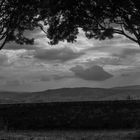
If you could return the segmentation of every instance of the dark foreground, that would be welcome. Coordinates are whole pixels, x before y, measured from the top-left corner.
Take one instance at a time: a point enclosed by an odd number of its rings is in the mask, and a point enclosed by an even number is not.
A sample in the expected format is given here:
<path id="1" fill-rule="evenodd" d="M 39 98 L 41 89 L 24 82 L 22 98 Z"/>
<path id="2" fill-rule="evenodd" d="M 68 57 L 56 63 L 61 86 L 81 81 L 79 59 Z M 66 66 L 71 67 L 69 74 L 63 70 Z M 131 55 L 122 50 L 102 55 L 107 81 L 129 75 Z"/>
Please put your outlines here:
<path id="1" fill-rule="evenodd" d="M 76 129 L 99 130 L 126 129 L 136 129 L 140 128 L 140 102 L 138 99 L 137 101 L 133 100 L 127 100 L 125 101 L 99 101 L 77 102 L 65 102 L 43 103 L 20 104 L 1 104 L 0 107 L 0 126 L 1 130 L 41 130 L 64 129 L 64 130 L 71 129 Z"/>
<path id="2" fill-rule="evenodd" d="M 36 131 L 28 131 L 8 132 L 0 132 L 0 139 L 11 140 L 139 140 L 140 138 L 140 133 L 137 129 L 137 131 L 131 130 L 124 131 L 120 130 L 116 131 L 71 131 L 58 130 L 52 131 L 53 130 L 49 131 L 42 132 Z"/>

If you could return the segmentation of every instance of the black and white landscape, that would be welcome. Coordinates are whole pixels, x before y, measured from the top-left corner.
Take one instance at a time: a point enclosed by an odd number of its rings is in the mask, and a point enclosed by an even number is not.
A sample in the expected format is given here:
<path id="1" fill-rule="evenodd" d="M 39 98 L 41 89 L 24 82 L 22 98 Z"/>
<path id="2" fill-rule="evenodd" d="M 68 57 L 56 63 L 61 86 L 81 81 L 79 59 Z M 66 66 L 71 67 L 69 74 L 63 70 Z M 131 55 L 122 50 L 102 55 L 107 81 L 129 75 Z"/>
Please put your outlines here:
<path id="1" fill-rule="evenodd" d="M 138 85 L 134 86 L 119 87 L 111 88 L 89 88 L 85 87 L 77 88 L 67 88 L 55 89 L 37 92 L 2 92 L 1 90 L 0 95 L 0 103 L 4 104 L 21 103 L 39 103 L 58 102 L 67 102 L 85 101 L 104 101 L 127 100 L 139 100 L 140 98 L 140 86 Z"/>
<path id="2" fill-rule="evenodd" d="M 59 129 L 64 129 L 62 130 L 69 133 L 63 137 L 60 133 L 58 139 L 85 140 L 95 139 L 128 140 L 138 140 L 140 137 L 139 131 L 131 131 L 135 129 L 140 129 L 140 38 L 140 2 L 133 0 L 27 0 L 0 0 L 0 131 L 0 139 L 8 139 L 3 135 L 8 135 L 9 131 L 27 130 L 27 133 L 33 134 L 34 129 L 36 136 L 41 131 L 48 131 L 50 128 L 50 133 L 56 138 Z M 101 132 L 101 136 L 96 136 L 98 130 L 113 130 L 117 131 L 105 134 Z M 88 137 L 85 133 L 87 129 L 94 130 L 94 136 L 89 136 L 91 133 L 88 132 Z M 76 137 L 74 133 L 66 129 L 75 129 Z M 30 140 L 35 138 L 28 137 Z M 42 137 L 44 140 L 49 138 Z M 131 130 L 130 134 L 127 129 Z M 81 137 L 77 136 L 81 133 Z M 124 129 L 119 131 L 117 129 Z M 19 134 L 18 131 L 15 135 Z M 72 137 L 68 137 L 72 134 Z"/>

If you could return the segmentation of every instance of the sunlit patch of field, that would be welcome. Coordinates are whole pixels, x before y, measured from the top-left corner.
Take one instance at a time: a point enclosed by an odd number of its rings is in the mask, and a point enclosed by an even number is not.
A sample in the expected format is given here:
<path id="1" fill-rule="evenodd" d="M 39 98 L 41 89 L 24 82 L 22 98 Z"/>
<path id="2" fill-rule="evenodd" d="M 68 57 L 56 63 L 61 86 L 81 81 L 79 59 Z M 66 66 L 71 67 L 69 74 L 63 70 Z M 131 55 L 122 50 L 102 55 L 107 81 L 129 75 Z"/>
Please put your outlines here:
<path id="1" fill-rule="evenodd" d="M 140 140 L 140 132 L 138 131 L 133 130 L 129 131 L 117 130 L 119 131 L 92 131 L 76 130 L 70 131 L 58 130 L 52 131 L 52 130 L 50 131 L 45 131 L 35 132 L 27 131 L 9 132 L 5 132 L 1 131 L 0 134 L 0 140 Z"/>

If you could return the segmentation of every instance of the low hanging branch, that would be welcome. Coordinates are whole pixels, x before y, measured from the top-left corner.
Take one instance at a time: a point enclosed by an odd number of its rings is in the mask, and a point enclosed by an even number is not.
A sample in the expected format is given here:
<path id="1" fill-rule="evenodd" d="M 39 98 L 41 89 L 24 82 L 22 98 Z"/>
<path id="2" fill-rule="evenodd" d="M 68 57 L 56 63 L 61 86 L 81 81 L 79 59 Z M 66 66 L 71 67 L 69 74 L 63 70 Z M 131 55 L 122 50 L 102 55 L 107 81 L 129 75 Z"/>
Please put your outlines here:
<path id="1" fill-rule="evenodd" d="M 3 42 L 0 46 L 0 50 L 2 50 L 7 41 L 8 36 L 6 36 Z"/>

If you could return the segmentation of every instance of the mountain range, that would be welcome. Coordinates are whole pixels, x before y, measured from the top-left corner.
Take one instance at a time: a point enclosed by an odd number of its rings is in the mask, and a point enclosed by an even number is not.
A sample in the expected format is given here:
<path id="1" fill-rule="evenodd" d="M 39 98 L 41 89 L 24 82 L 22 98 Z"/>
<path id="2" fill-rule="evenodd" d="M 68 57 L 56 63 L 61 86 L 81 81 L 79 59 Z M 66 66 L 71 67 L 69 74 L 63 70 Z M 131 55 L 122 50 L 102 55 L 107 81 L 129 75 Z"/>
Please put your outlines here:
<path id="1" fill-rule="evenodd" d="M 121 100 L 140 99 L 140 85 L 136 85 L 132 86 L 119 87 L 109 88 L 91 88 L 87 87 L 71 88 L 67 88 L 53 89 L 44 91 L 36 92 L 11 92 L 1 91 L 0 94 L 0 103 L 4 104 L 19 103 L 33 103 L 56 102 L 75 101 L 93 101 L 112 100 Z"/>

